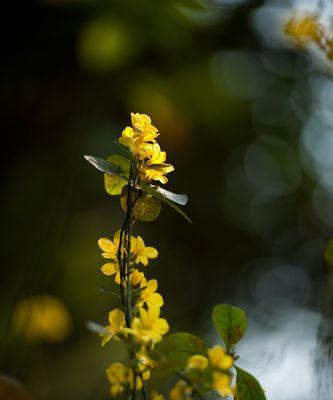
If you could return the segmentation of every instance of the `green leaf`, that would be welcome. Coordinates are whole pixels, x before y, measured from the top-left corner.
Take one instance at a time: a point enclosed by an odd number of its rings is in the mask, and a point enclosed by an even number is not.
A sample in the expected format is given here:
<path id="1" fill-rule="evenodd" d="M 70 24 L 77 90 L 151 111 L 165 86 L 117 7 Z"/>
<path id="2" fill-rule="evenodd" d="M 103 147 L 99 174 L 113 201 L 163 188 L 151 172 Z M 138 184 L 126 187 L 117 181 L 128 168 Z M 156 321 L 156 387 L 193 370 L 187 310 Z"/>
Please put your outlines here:
<path id="1" fill-rule="evenodd" d="M 236 367 L 237 372 L 236 385 L 236 393 L 235 400 L 266 400 L 265 394 L 258 381 L 252 375 L 238 367 Z"/>
<path id="2" fill-rule="evenodd" d="M 175 204 L 163 195 L 162 194 L 158 192 L 158 190 L 153 187 L 149 186 L 150 185 L 143 184 L 142 187 L 145 193 L 147 193 L 152 194 L 152 195 L 160 200 L 165 203 L 176 211 L 184 217 L 188 222 L 193 223 L 189 217 Z"/>
<path id="3" fill-rule="evenodd" d="M 244 311 L 236 307 L 228 305 L 223 304 L 219 304 L 214 307 L 212 315 L 212 319 L 215 327 L 218 332 L 221 336 L 225 344 L 227 350 L 231 352 L 234 345 L 244 336 L 246 329 L 247 324 L 247 320 L 246 315 Z"/>
<path id="4" fill-rule="evenodd" d="M 115 165 L 112 163 L 101 158 L 87 155 L 83 157 L 96 168 L 102 172 L 109 174 L 113 174 L 121 178 L 126 179 L 121 168 L 119 166 Z"/>
<path id="5" fill-rule="evenodd" d="M 185 194 L 177 194 L 160 187 L 157 187 L 156 192 L 160 194 L 164 197 L 180 205 L 186 205 L 188 201 L 188 196 Z"/>
<path id="6" fill-rule="evenodd" d="M 114 174 L 105 173 L 104 176 L 104 184 L 106 192 L 111 195 L 118 195 L 121 193 L 122 189 L 126 184 L 127 180 Z M 122 172 L 121 175 L 126 177 L 128 179 L 130 167 L 130 161 L 126 158 L 118 154 L 114 154 L 109 157 L 107 161 L 116 166 L 120 168 Z"/>
<path id="7" fill-rule="evenodd" d="M 154 373 L 159 376 L 166 375 L 171 373 L 176 370 L 182 369 L 186 367 L 188 359 L 192 356 L 198 354 L 207 355 L 207 348 L 202 340 L 194 335 L 185 332 L 181 332 L 166 336 L 161 343 L 157 344 L 151 354 L 151 356 L 157 363 Z"/>
<path id="8" fill-rule="evenodd" d="M 136 219 L 149 222 L 155 220 L 159 216 L 161 209 L 161 204 L 160 200 L 156 198 L 151 195 L 147 194 L 148 195 L 141 196 L 136 202 L 134 208 L 134 215 Z"/>

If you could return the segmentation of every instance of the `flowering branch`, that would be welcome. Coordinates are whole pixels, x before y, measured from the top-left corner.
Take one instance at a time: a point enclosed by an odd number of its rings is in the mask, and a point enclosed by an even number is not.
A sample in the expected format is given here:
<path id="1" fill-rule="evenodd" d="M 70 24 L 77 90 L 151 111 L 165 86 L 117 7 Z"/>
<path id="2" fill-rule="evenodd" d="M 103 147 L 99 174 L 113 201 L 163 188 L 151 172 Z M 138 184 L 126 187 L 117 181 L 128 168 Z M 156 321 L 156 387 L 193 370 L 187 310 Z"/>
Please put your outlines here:
<path id="1" fill-rule="evenodd" d="M 129 357 L 127 365 L 117 362 L 110 365 L 106 371 L 107 378 L 110 384 L 110 395 L 115 397 L 127 391 L 129 400 L 136 400 L 137 391 L 142 391 L 144 400 L 163 400 L 163 396 L 154 390 L 149 394 L 145 382 L 149 379 L 153 370 L 164 369 L 174 372 L 181 378 L 170 391 L 170 400 L 190 400 L 196 397 L 202 399 L 210 390 L 217 390 L 222 397 L 235 394 L 236 390 L 232 382 L 232 367 L 237 369 L 237 385 L 242 389 L 250 387 L 255 397 L 242 397 L 241 390 L 237 390 L 237 400 L 266 400 L 262 390 L 255 379 L 234 365 L 234 346 L 244 335 L 246 327 L 246 317 L 243 311 L 234 307 L 221 305 L 214 308 L 213 322 L 225 343 L 225 347 L 219 346 L 209 348 L 196 336 L 184 332 L 163 337 L 169 330 L 168 322 L 160 316 L 164 301 L 162 296 L 157 292 L 158 284 L 156 279 L 148 280 L 138 266 L 146 268 L 150 260 L 157 258 L 158 252 L 154 247 L 146 246 L 141 236 L 132 236 L 132 228 L 136 220 L 152 221 L 158 217 L 161 209 L 161 202 L 168 204 L 189 221 L 191 221 L 176 204 L 183 205 L 187 204 L 187 196 L 175 194 L 160 187 L 157 183 L 165 184 L 168 180 L 166 175 L 174 170 L 173 166 L 166 163 L 166 154 L 155 140 L 159 134 L 157 128 L 153 126 L 149 117 L 143 114 L 131 114 L 131 127 L 126 127 L 118 141 L 126 157 L 116 154 L 106 160 L 86 155 L 87 160 L 105 174 L 105 189 L 111 195 L 120 195 L 121 206 L 126 214 L 121 229 L 114 234 L 113 240 L 103 237 L 98 242 L 103 257 L 108 260 L 101 268 L 102 273 L 113 278 L 119 289 L 122 306 L 109 312 L 109 325 L 100 329 L 98 324 L 92 324 L 94 331 L 99 330 L 103 346 L 111 340 L 120 340 L 127 344 Z"/>

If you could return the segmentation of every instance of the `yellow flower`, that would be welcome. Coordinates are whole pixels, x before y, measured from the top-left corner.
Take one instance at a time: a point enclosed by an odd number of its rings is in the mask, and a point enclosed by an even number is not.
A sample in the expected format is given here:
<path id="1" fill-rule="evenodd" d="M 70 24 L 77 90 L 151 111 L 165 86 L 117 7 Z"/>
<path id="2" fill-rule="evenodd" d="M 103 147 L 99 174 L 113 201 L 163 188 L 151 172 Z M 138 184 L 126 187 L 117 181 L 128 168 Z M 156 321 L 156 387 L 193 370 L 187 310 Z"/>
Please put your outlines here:
<path id="1" fill-rule="evenodd" d="M 153 141 L 158 135 L 158 131 L 156 127 L 151 124 L 151 119 L 148 115 L 144 114 L 136 113 L 131 113 L 131 120 L 132 126 L 135 131 L 142 132 L 146 132 L 151 133 L 151 137 L 147 137 L 145 141 Z"/>
<path id="2" fill-rule="evenodd" d="M 127 383 L 127 374 L 128 376 L 127 368 L 121 363 L 116 362 L 110 365 L 108 369 L 107 368 L 106 373 L 109 383 L 111 384 L 110 389 L 110 394 L 114 397 L 120 394 L 124 391 L 126 383 Z"/>
<path id="3" fill-rule="evenodd" d="M 156 278 L 148 281 L 144 277 L 141 282 L 140 286 L 142 289 L 137 304 L 138 307 L 142 307 L 145 303 L 148 307 L 159 307 L 163 306 L 164 302 L 162 296 L 158 293 L 156 293 L 156 292 L 158 285 Z"/>
<path id="4" fill-rule="evenodd" d="M 210 349 L 208 351 L 209 358 L 211 363 L 213 367 L 224 370 L 229 370 L 232 366 L 234 361 L 232 357 L 226 353 L 222 347 L 217 345 Z"/>
<path id="5" fill-rule="evenodd" d="M 134 262 L 136 263 L 140 263 L 147 267 L 148 263 L 148 259 L 153 259 L 157 257 L 158 255 L 158 251 L 153 247 L 147 246 L 146 248 L 144 241 L 139 235 L 136 240 L 135 247 L 133 248 L 134 258 Z"/>
<path id="6" fill-rule="evenodd" d="M 105 327 L 106 333 L 102 333 L 101 336 L 103 337 L 102 342 L 102 346 L 103 346 L 116 335 L 120 333 L 122 333 L 123 329 L 125 326 L 125 317 L 124 313 L 120 310 L 119 309 L 115 309 L 110 312 L 109 313 L 109 322 L 110 324 Z"/>
<path id="7" fill-rule="evenodd" d="M 150 393 L 150 399 L 153 400 L 164 400 L 164 396 L 161 394 L 156 390 L 152 390 Z"/>
<path id="8" fill-rule="evenodd" d="M 136 317 L 132 320 L 131 333 L 133 333 L 139 343 L 147 344 L 151 343 L 153 344 L 162 341 L 162 335 L 166 334 L 169 330 L 169 326 L 166 320 L 160 317 L 160 308 L 156 307 L 152 307 L 147 310 L 143 308 L 140 309 L 140 318 Z"/>
<path id="9" fill-rule="evenodd" d="M 222 397 L 225 397 L 230 396 L 234 394 L 234 390 L 231 386 L 231 375 L 221 372 L 217 371 L 213 371 L 213 388 L 218 391 L 219 391 Z"/>
<path id="10" fill-rule="evenodd" d="M 134 388 L 134 373 L 132 368 L 125 367 L 122 363 L 113 363 L 106 371 L 107 377 L 111 385 L 110 388 L 110 395 L 114 397 L 124 392 L 125 386 L 129 386 L 132 391 Z M 143 386 L 143 380 L 147 380 L 150 376 L 145 373 L 139 374 L 137 370 L 135 384 L 137 390 L 141 390 Z"/>
<path id="11" fill-rule="evenodd" d="M 113 241 L 105 237 L 102 238 L 98 240 L 98 244 L 102 251 L 103 251 L 102 256 L 107 259 L 117 260 L 118 256 L 118 251 L 120 243 L 120 230 L 118 230 L 114 235 Z M 136 238 L 133 236 L 131 236 L 131 254 L 136 245 Z M 126 250 L 123 241 L 123 247 L 122 249 L 125 254 Z M 124 237 L 123 240 L 124 242 Z"/>
<path id="12" fill-rule="evenodd" d="M 101 268 L 102 273 L 108 276 L 116 275 L 115 278 L 115 282 L 120 285 L 121 281 L 120 271 L 119 264 L 116 260 L 115 262 L 109 263 L 104 264 Z"/>
<path id="13" fill-rule="evenodd" d="M 187 364 L 187 368 L 190 369 L 203 370 L 207 368 L 209 363 L 207 358 L 201 355 L 195 355 L 191 357 L 190 357 Z"/>
<path id="14" fill-rule="evenodd" d="M 144 180 L 148 182 L 155 180 L 159 181 L 164 184 L 168 181 L 166 174 L 174 171 L 174 167 L 170 164 L 165 163 L 166 159 L 166 152 L 162 151 L 158 143 L 154 143 L 149 145 L 147 152 L 147 159 L 139 169 L 139 176 Z"/>
<path id="15" fill-rule="evenodd" d="M 156 366 L 156 362 L 150 358 L 144 345 L 136 355 L 136 357 L 138 361 L 138 370 L 141 372 L 150 368 L 150 369 L 155 367 Z"/>
<path id="16" fill-rule="evenodd" d="M 132 127 L 127 127 L 123 130 L 122 135 L 119 139 L 119 143 L 129 148 L 133 155 L 141 160 L 147 157 L 147 151 L 149 148 L 149 144 L 155 142 L 155 138 L 159 135 L 156 127 L 151 124 L 151 120 L 148 115 L 136 113 L 137 114 L 131 113 L 131 117 Z"/>
<path id="17" fill-rule="evenodd" d="M 293 17 L 285 24 L 284 31 L 287 35 L 293 38 L 299 44 L 297 45 L 303 46 L 309 42 L 309 41 L 313 41 L 319 44 L 322 37 L 322 30 L 317 20 L 317 16 L 304 16 L 297 18 Z"/>
<path id="18" fill-rule="evenodd" d="M 61 342 L 65 340 L 70 333 L 72 326 L 72 321 L 69 313 L 63 302 L 56 298 L 51 296 L 34 296 L 22 300 L 18 302 L 13 314 L 13 324 L 16 331 L 24 336 L 27 340 L 32 341 Z"/>
<path id="19" fill-rule="evenodd" d="M 120 240 L 120 230 L 119 230 L 115 233 L 113 241 L 105 237 L 102 238 L 98 240 L 98 244 L 102 251 L 103 251 L 102 256 L 107 259 L 110 259 L 117 260 L 117 256 Z"/>
<path id="20" fill-rule="evenodd" d="M 130 276 L 130 281 L 133 286 L 137 285 L 143 281 L 145 279 L 144 274 L 144 273 L 136 269 L 132 269 Z"/>
<path id="21" fill-rule="evenodd" d="M 170 390 L 169 395 L 169 399 L 172 400 L 177 400 L 190 399 L 193 391 L 191 387 L 183 380 L 179 380 L 174 387 Z"/>

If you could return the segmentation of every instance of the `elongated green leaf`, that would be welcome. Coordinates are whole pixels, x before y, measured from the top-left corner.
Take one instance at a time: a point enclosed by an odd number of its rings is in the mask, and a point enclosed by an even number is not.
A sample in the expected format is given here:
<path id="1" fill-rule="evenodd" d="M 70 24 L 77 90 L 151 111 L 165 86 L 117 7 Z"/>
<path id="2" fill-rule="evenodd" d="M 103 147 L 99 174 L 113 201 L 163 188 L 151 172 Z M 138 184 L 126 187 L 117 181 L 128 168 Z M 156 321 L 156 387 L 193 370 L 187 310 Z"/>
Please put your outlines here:
<path id="1" fill-rule="evenodd" d="M 200 338 L 199 338 L 194 335 L 184 332 L 180 332 L 166 336 L 161 343 L 157 344 L 151 354 L 151 357 L 157 362 L 157 366 L 154 370 L 154 373 L 159 376 L 171 373 L 176 370 L 181 369 L 186 367 L 189 357 L 197 354 L 206 355 L 207 353 L 207 348 Z"/>
<path id="2" fill-rule="evenodd" d="M 212 315 L 212 319 L 215 327 L 218 332 L 221 336 L 225 344 L 226 348 L 229 352 L 231 351 L 233 346 L 244 336 L 246 329 L 247 323 L 247 319 L 244 311 L 236 307 L 228 305 L 223 304 L 219 304 L 214 307 Z"/>
<path id="3" fill-rule="evenodd" d="M 121 178 L 126 179 L 128 179 L 126 177 L 122 175 L 122 169 L 118 166 L 108 161 L 101 158 L 87 155 L 83 157 L 96 168 L 102 172 L 109 174 L 113 174 Z"/>
<path id="4" fill-rule="evenodd" d="M 176 211 L 184 217 L 188 222 L 193 223 L 189 217 L 175 204 L 167 198 L 165 197 L 154 188 L 148 185 L 142 185 L 142 187 L 145 193 L 147 193 L 151 194 L 165 203 Z"/>
<path id="5" fill-rule="evenodd" d="M 188 196 L 185 194 L 177 194 L 160 187 L 157 187 L 156 191 L 164 197 L 180 205 L 186 205 L 188 201 Z"/>
<path id="6" fill-rule="evenodd" d="M 266 400 L 265 394 L 258 381 L 252 375 L 238 367 L 236 367 L 237 372 L 236 385 L 236 393 L 235 400 Z"/>

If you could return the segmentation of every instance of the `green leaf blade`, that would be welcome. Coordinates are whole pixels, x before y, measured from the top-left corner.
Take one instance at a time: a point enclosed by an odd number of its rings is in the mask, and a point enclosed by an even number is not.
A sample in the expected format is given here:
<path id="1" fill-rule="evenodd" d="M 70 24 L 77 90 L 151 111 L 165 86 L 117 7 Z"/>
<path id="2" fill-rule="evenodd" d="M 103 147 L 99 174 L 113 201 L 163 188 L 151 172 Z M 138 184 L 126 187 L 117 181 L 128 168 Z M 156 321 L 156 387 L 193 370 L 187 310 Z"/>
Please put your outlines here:
<path id="1" fill-rule="evenodd" d="M 225 343 L 226 348 L 230 353 L 234 345 L 244 336 L 246 329 L 247 323 L 247 319 L 244 311 L 239 308 L 232 306 L 224 304 L 219 304 L 214 307 L 212 315 L 213 324 Z"/>
<path id="2" fill-rule="evenodd" d="M 151 194 L 172 208 L 186 219 L 188 222 L 193 223 L 191 219 L 173 202 L 160 193 L 157 189 L 149 185 L 145 184 L 143 186 L 142 184 L 143 191 L 146 193 Z M 185 195 L 177 195 L 180 196 L 184 196 L 188 197 Z M 168 192 L 171 193 L 173 192 Z"/>
<path id="3" fill-rule="evenodd" d="M 124 178 L 118 176 L 118 175 L 107 173 L 104 174 L 104 185 L 105 189 L 108 194 L 113 196 L 121 194 L 123 187 L 127 184 L 129 176 L 130 165 L 130 161 L 125 157 L 117 154 L 112 154 L 106 161 L 120 168 L 121 174 Z"/>
<path id="4" fill-rule="evenodd" d="M 180 332 L 166 336 L 161 343 L 157 344 L 151 354 L 151 357 L 157 362 L 157 366 L 154 370 L 154 373 L 158 376 L 162 376 L 167 375 L 177 370 L 185 368 L 190 357 L 197 354 L 207 355 L 207 348 L 202 340 L 194 335 L 184 332 Z"/>
<path id="5" fill-rule="evenodd" d="M 108 161 L 101 158 L 87 155 L 83 157 L 91 164 L 100 171 L 107 174 L 113 174 L 121 178 L 126 179 L 126 178 L 122 173 L 122 169 L 118 166 Z"/>
<path id="6" fill-rule="evenodd" d="M 250 374 L 242 369 L 236 366 L 237 373 L 236 384 L 236 393 L 235 400 L 267 400 L 264 391 L 259 383 L 256 378 L 255 378 Z"/>
<path id="7" fill-rule="evenodd" d="M 164 197 L 180 205 L 186 205 L 188 201 L 188 196 L 185 194 L 177 194 L 163 188 L 159 187 L 156 190 L 156 192 L 160 194 Z"/>

